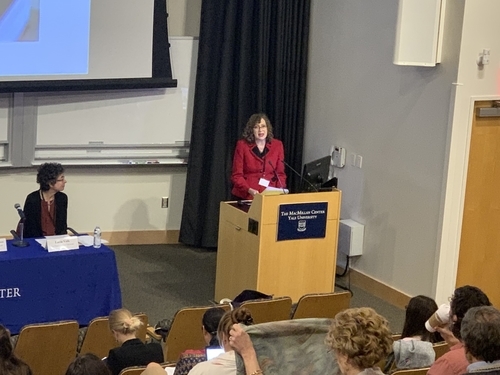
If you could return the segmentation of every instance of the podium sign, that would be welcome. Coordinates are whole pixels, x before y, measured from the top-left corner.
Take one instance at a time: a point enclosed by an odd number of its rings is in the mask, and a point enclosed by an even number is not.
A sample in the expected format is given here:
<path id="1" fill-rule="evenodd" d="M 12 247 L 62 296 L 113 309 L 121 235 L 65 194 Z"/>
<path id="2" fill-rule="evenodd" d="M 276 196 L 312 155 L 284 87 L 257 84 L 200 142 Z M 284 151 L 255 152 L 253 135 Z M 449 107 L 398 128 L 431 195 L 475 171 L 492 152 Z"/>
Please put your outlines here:
<path id="1" fill-rule="evenodd" d="M 309 203 L 279 204 L 278 217 L 277 241 L 318 238 L 324 238 L 326 234 L 326 227 L 328 202 L 311 202 Z"/>

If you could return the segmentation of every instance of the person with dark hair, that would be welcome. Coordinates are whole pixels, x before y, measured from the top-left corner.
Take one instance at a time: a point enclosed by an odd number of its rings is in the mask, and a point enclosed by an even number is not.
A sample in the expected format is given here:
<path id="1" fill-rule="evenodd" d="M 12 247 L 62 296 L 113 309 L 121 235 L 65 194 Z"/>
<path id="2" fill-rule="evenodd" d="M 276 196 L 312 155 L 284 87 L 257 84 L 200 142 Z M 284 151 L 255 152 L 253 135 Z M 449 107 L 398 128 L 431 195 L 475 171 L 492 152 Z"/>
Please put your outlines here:
<path id="1" fill-rule="evenodd" d="M 284 150 L 282 142 L 274 138 L 272 125 L 268 117 L 262 113 L 256 113 L 250 117 L 243 131 L 242 138 L 237 142 L 234 154 L 231 179 L 233 185 L 232 194 L 236 199 L 245 199 L 252 200 L 255 194 L 263 192 L 267 186 L 282 189 L 286 188 L 286 175 L 284 169 Z"/>
<path id="2" fill-rule="evenodd" d="M 219 342 L 217 336 L 217 328 L 222 318 L 226 312 L 224 309 L 218 307 L 214 307 L 207 310 L 202 317 L 202 332 L 207 348 L 220 348 Z M 207 361 L 206 349 L 190 349 L 181 353 L 175 367 L 174 375 L 187 375 L 192 368 L 197 364 L 201 362 Z"/>
<path id="3" fill-rule="evenodd" d="M 160 344 L 156 343 L 144 344 L 136 335 L 137 331 L 143 323 L 137 316 L 133 316 L 129 310 L 123 308 L 111 311 L 109 317 L 109 326 L 112 333 L 116 340 L 121 346 L 110 350 L 106 362 L 113 375 L 118 375 L 124 368 L 132 366 L 144 366 L 151 362 L 162 363 L 164 359 L 163 350 Z"/>
<path id="4" fill-rule="evenodd" d="M 443 328 L 437 327 L 436 329 L 448 344 L 451 350 L 436 360 L 428 372 L 428 375 L 461 375 L 465 373 L 469 363 L 466 357 L 464 346 L 461 340 L 461 327 L 462 321 L 465 315 L 470 308 L 482 306 L 490 306 L 491 304 L 485 293 L 476 287 L 467 285 L 460 287 L 455 290 L 450 302 L 450 315 L 449 328 Z"/>
<path id="5" fill-rule="evenodd" d="M 393 352 L 389 357 L 384 370 L 385 373 L 389 372 L 391 368 L 404 369 L 428 367 L 435 361 L 435 352 L 433 348 L 433 342 L 442 341 L 435 339 L 435 334 L 440 335 L 437 333 L 431 334 L 425 327 L 425 322 L 438 308 L 436 302 L 431 298 L 423 295 L 419 295 L 410 299 L 406 309 L 404 325 L 400 340 L 395 341 L 393 345 Z"/>
<path id="6" fill-rule="evenodd" d="M 492 306 L 483 306 L 479 307 L 474 307 L 468 310 L 462 321 L 461 328 L 461 335 L 465 350 L 466 356 L 470 364 L 467 368 L 467 373 L 471 373 L 495 375 L 500 375 L 500 311 Z"/>
<path id="7" fill-rule="evenodd" d="M 24 237 L 28 238 L 33 237 L 38 237 L 67 234 L 67 215 L 68 199 L 67 195 L 62 192 L 65 188 L 66 180 L 64 174 L 64 169 L 60 163 L 44 163 L 38 168 L 37 179 L 40 189 L 29 194 L 26 198 L 24 206 L 24 212 L 26 219 L 24 223 Z"/>
<path id="8" fill-rule="evenodd" d="M 2 325 L 0 325 L 0 375 L 32 375 L 32 372 L 28 365 L 14 354 L 13 346 L 11 341 L 10 332 Z"/>
<path id="9" fill-rule="evenodd" d="M 218 326 L 217 333 L 218 340 L 225 352 L 208 361 L 197 364 L 189 373 L 189 375 L 232 375 L 236 374 L 236 363 L 235 354 L 229 342 L 230 332 L 234 324 L 253 325 L 253 320 L 252 315 L 248 309 L 244 307 L 240 307 L 234 310 L 226 312 L 220 321 Z"/>
<path id="10" fill-rule="evenodd" d="M 103 361 L 94 354 L 88 353 L 76 357 L 71 363 L 66 371 L 65 375 L 112 375 L 109 369 Z"/>

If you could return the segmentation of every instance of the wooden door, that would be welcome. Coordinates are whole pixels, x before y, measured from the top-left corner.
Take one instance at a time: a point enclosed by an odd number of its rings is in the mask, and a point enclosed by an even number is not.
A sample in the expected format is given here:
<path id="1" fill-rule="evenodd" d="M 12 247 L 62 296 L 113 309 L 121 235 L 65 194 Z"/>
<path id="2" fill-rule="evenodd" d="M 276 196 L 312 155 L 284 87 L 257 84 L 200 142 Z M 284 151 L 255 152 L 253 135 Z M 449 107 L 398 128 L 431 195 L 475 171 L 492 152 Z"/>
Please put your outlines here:
<path id="1" fill-rule="evenodd" d="M 493 101 L 479 101 L 475 103 L 468 168 L 458 268 L 456 286 L 474 285 L 480 288 L 485 292 L 496 307 L 500 307 L 500 147 L 500 117 L 480 117 L 477 110 L 482 107 L 493 107 Z"/>

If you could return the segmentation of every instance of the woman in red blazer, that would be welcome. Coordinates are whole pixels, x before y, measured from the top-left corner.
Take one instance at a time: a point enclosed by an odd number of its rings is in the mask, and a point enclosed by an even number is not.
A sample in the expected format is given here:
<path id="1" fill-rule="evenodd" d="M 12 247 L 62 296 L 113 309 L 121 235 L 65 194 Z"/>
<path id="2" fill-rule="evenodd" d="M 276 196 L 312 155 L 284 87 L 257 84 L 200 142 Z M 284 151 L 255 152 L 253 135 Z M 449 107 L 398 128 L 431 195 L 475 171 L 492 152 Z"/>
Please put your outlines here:
<path id="1" fill-rule="evenodd" d="M 286 176 L 284 170 L 284 150 L 282 142 L 273 138 L 272 126 L 267 116 L 262 113 L 252 114 L 243 131 L 242 139 L 237 142 L 234 155 L 231 179 L 233 185 L 232 194 L 239 199 L 253 199 L 254 194 L 261 193 L 268 186 L 283 189 L 286 187 Z"/>

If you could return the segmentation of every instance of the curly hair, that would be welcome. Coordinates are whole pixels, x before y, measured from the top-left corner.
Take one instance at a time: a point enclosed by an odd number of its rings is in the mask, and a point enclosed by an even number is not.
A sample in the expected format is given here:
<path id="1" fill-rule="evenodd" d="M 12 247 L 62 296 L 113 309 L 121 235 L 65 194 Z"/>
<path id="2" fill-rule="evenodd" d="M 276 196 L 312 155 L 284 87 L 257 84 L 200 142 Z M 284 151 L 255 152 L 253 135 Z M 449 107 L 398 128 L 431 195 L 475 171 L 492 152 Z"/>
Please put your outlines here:
<path id="1" fill-rule="evenodd" d="M 404 325 L 401 338 L 420 336 L 425 341 L 433 341 L 431 334 L 425 327 L 425 323 L 435 312 L 438 308 L 437 303 L 431 298 L 423 295 L 419 295 L 410 299 L 406 311 Z"/>
<path id="2" fill-rule="evenodd" d="M 111 372 L 104 362 L 94 354 L 90 353 L 87 353 L 82 355 L 75 358 L 70 364 L 65 374 L 66 375 L 85 375 L 89 374 L 98 375 L 111 375 Z"/>
<path id="3" fill-rule="evenodd" d="M 326 338 L 325 343 L 333 350 L 340 354 L 347 356 L 349 362 L 360 369 L 372 368 L 377 362 L 386 357 L 392 350 L 393 341 L 391 332 L 388 325 L 388 321 L 371 308 L 364 307 L 362 308 L 353 308 L 347 309 L 338 313 L 333 320 Z"/>
<path id="4" fill-rule="evenodd" d="M 461 335 L 466 349 L 472 356 L 478 360 L 489 362 L 500 360 L 500 311 L 492 306 L 471 307 L 467 312 L 462 320 L 461 329 Z"/>
<path id="5" fill-rule="evenodd" d="M 251 314 L 250 310 L 244 307 L 240 307 L 230 311 L 226 312 L 221 319 L 217 330 L 217 334 L 219 342 L 222 346 L 224 336 L 225 337 L 229 337 L 231 328 L 232 328 L 233 324 L 240 323 L 248 326 L 253 324 L 253 318 Z"/>
<path id="6" fill-rule="evenodd" d="M 110 330 L 124 334 L 134 333 L 140 328 L 143 323 L 137 316 L 133 316 L 130 311 L 124 308 L 111 311 L 109 318 L 109 326 Z"/>
<path id="7" fill-rule="evenodd" d="M 13 346 L 11 340 L 10 333 L 4 326 L 0 325 L 0 374 L 5 375 L 31 375 L 31 371 L 28 365 L 20 359 L 16 357 L 13 350 Z"/>
<path id="8" fill-rule="evenodd" d="M 491 304 L 485 293 L 480 289 L 474 286 L 467 285 L 457 288 L 454 293 L 450 303 L 450 317 L 456 316 L 457 321 L 450 320 L 452 332 L 457 339 L 461 339 L 461 323 L 467 311 L 473 307 L 486 306 L 490 306 Z"/>
<path id="9" fill-rule="evenodd" d="M 255 125 L 259 123 L 263 118 L 266 123 L 267 127 L 267 136 L 266 141 L 269 142 L 274 138 L 272 125 L 269 119 L 266 114 L 262 113 L 257 113 L 252 115 L 251 115 L 243 131 L 242 138 L 246 140 L 247 142 L 251 143 L 255 143 L 255 138 L 253 130 Z"/>
<path id="10" fill-rule="evenodd" d="M 64 169 L 61 164 L 57 163 L 43 163 L 38 169 L 36 182 L 40 184 L 41 191 L 46 191 L 50 189 L 50 184 L 54 184 L 59 176 L 64 173 Z"/>

